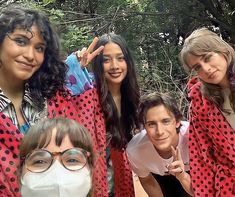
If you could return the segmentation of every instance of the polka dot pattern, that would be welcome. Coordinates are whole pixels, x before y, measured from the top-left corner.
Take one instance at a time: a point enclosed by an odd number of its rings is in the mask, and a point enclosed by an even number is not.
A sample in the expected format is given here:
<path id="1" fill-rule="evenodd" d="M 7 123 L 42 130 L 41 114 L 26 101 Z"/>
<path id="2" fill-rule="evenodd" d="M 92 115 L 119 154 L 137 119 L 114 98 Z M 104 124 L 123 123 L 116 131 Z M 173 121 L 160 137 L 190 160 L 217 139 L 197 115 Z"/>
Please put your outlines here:
<path id="1" fill-rule="evenodd" d="M 94 188 L 93 189 L 94 197 L 108 197 L 107 167 L 106 162 L 106 148 L 105 127 L 103 115 L 96 90 L 97 89 L 91 89 L 80 95 L 72 97 L 65 98 L 58 92 L 54 99 L 48 100 L 48 118 L 59 117 L 65 117 L 73 119 L 77 121 L 87 128 L 91 135 L 93 140 L 94 150 L 96 155 L 95 166 L 93 177 Z M 19 148 L 20 142 L 23 136 L 12 123 L 10 119 L 0 112 L 0 195 L 5 197 L 12 196 L 20 197 L 17 169 L 19 168 Z M 112 161 L 114 165 L 115 183 L 115 197 L 134 197 L 134 193 L 130 168 L 124 151 L 115 150 L 111 152 Z"/>
<path id="2" fill-rule="evenodd" d="M 190 104 L 189 113 L 190 123 L 189 134 L 190 164 L 190 173 L 195 197 L 208 196 L 208 197 L 215 196 L 224 196 L 228 197 L 235 196 L 235 138 L 233 130 L 220 111 L 214 104 L 201 95 L 200 88 L 202 84 L 195 79 L 192 79 L 189 84 L 190 91 L 189 92 Z"/>
<path id="3" fill-rule="evenodd" d="M 96 152 L 96 160 L 94 172 L 94 182 L 95 184 L 93 193 L 95 197 L 108 197 L 107 169 L 106 160 L 106 142 L 105 127 L 104 120 L 96 89 L 93 88 L 78 96 L 72 98 L 72 102 L 79 113 L 78 114 L 78 121 L 88 128 L 91 135 L 93 139 L 95 154 Z M 115 150 L 111 147 L 111 158 L 113 165 L 114 169 L 115 189 L 115 197 L 134 197 L 134 192 L 131 173 L 130 167 L 124 150 Z"/>
<path id="4" fill-rule="evenodd" d="M 0 196 L 8 197 L 9 196 L 16 196 L 16 197 L 20 196 L 19 187 L 17 176 L 17 170 L 19 167 L 19 161 L 18 157 L 19 153 L 19 148 L 20 142 L 23 137 L 23 136 L 12 123 L 11 120 L 2 113 L 0 113 Z"/>
<path id="5" fill-rule="evenodd" d="M 62 98 L 51 101 L 48 102 L 50 106 L 48 110 L 48 116 L 52 118 L 56 116 L 66 116 L 67 118 L 71 118 L 77 121 L 85 127 L 87 128 L 92 137 L 93 141 L 94 150 L 97 157 L 95 163 L 95 168 L 93 174 L 94 189 L 94 193 L 98 196 L 108 196 L 108 188 L 107 181 L 103 180 L 103 176 L 107 176 L 106 164 L 105 159 L 105 153 L 104 149 L 105 145 L 105 129 L 103 117 L 99 104 L 96 91 L 94 89 L 86 92 L 78 96 L 70 97 L 66 100 L 63 100 Z"/>
<path id="6" fill-rule="evenodd" d="M 133 183 L 132 174 L 130 166 L 126 153 L 124 149 L 122 151 L 112 148 L 111 149 L 111 159 L 113 163 L 114 174 L 116 172 L 114 179 L 115 185 L 115 197 L 117 196 L 120 197 L 134 197 L 134 190 Z"/>

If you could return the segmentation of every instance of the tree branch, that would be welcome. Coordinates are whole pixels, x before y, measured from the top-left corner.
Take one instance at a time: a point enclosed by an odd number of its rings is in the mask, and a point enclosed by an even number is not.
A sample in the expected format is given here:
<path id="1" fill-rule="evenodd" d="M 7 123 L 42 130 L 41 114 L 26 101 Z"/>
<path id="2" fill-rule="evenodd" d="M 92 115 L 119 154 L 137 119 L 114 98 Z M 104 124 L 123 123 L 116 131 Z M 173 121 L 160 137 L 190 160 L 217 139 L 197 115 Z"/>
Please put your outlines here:
<path id="1" fill-rule="evenodd" d="M 228 3 L 228 5 L 233 9 L 231 10 L 235 10 L 235 1 L 233 0 L 226 0 L 224 1 Z"/>

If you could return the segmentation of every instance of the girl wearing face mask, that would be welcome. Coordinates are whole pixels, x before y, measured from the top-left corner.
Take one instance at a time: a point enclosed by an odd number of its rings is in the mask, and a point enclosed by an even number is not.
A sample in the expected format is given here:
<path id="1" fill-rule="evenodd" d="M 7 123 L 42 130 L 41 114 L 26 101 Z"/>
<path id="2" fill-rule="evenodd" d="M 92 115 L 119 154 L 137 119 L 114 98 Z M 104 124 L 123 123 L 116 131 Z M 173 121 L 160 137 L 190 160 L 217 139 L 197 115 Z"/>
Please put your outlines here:
<path id="1" fill-rule="evenodd" d="M 125 151 L 126 146 L 132 137 L 132 132 L 138 128 L 137 113 L 137 109 L 139 102 L 139 89 L 136 76 L 135 67 L 130 51 L 125 40 L 119 35 L 113 33 L 105 34 L 98 38 L 95 38 L 87 50 L 83 51 L 81 53 L 73 54 L 67 58 L 66 62 L 69 66 L 68 77 L 72 75 L 79 80 L 81 75 L 81 64 L 82 68 L 92 61 L 92 69 L 94 76 L 95 86 L 98 92 L 99 98 L 105 118 L 106 128 L 106 142 L 104 146 L 106 153 L 106 167 L 102 169 L 102 173 L 106 176 L 108 175 L 108 179 L 106 181 L 106 185 L 108 182 L 108 196 L 123 197 L 130 197 L 134 196 L 134 192 L 132 180 L 132 175 Z M 74 87 L 68 86 L 71 91 L 75 94 L 79 92 L 74 83 Z M 75 67 L 79 69 L 74 69 Z"/>
<path id="2" fill-rule="evenodd" d="M 235 124 L 235 53 L 233 48 L 215 33 L 205 28 L 202 28 L 195 31 L 186 39 L 180 54 L 181 61 L 184 67 L 196 76 L 192 78 L 188 85 L 189 89 L 190 106 L 189 110 L 190 126 L 189 144 L 190 152 L 190 171 L 194 195 L 199 197 L 204 196 L 235 196 L 235 137 L 234 139 Z"/>
<path id="3" fill-rule="evenodd" d="M 92 148 L 92 142 L 89 133 L 80 125 L 74 120 L 62 118 L 57 118 L 55 119 L 46 119 L 31 127 L 23 139 L 20 149 L 20 154 L 22 169 L 20 181 L 21 183 L 21 193 L 22 197 L 39 197 L 43 196 L 58 197 L 86 197 L 91 189 L 92 181 L 92 172 L 94 156 Z"/>
<path id="4" fill-rule="evenodd" d="M 105 130 L 103 116 L 101 112 L 97 94 L 95 89 L 91 89 L 78 97 L 71 97 L 64 86 L 67 67 L 65 63 L 60 59 L 60 52 L 59 41 L 56 33 L 53 29 L 48 17 L 38 11 L 21 7 L 13 7 L 11 6 L 4 9 L 0 12 L 0 170 L 0 196 L 20 196 L 16 173 L 20 162 L 18 157 L 19 153 L 19 146 L 23 137 L 30 127 L 42 119 L 46 118 L 61 117 L 65 117 L 73 119 L 79 122 L 87 128 L 93 138 L 94 146 L 97 151 L 97 155 L 102 151 L 98 148 L 105 140 Z M 96 165 L 102 166 L 106 159 L 101 157 L 97 160 Z M 103 191 L 102 183 L 99 188 L 100 196 L 103 196 Z M 99 142 L 97 139 L 97 134 L 99 134 Z"/>

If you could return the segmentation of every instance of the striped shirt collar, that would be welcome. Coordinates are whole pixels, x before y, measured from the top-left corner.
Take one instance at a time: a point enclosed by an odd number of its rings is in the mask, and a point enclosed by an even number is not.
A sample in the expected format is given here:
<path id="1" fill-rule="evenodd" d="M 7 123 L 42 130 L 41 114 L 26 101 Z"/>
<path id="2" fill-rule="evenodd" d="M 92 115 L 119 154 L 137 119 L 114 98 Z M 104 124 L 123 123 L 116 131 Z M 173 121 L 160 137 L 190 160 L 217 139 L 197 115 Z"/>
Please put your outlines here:
<path id="1" fill-rule="evenodd" d="M 37 103 L 35 102 L 34 101 L 34 97 L 28 86 L 28 84 L 26 84 L 25 87 L 25 91 L 24 95 L 23 102 L 26 102 L 32 106 L 32 107 L 37 108 L 39 107 Z M 0 112 L 2 112 L 6 107 L 12 103 L 10 99 L 4 94 L 1 88 L 0 89 Z"/>

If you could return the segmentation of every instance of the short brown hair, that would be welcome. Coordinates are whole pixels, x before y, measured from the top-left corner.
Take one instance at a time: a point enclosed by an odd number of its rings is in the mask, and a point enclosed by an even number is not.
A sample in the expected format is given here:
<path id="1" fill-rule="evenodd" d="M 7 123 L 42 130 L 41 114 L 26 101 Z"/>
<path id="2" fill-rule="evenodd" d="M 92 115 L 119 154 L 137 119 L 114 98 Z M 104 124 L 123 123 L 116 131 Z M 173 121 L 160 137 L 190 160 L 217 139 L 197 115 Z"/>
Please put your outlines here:
<path id="1" fill-rule="evenodd" d="M 39 122 L 35 125 L 31 127 L 23 139 L 20 148 L 20 156 L 21 158 L 25 158 L 29 153 L 36 149 L 45 147 L 50 143 L 52 135 L 52 131 L 55 127 L 57 131 L 56 134 L 56 145 L 60 146 L 65 136 L 68 135 L 70 140 L 74 147 L 78 147 L 83 149 L 91 153 L 88 159 L 88 163 L 91 169 L 92 169 L 94 162 L 94 154 L 92 146 L 92 141 L 90 136 L 87 130 L 77 122 L 71 119 L 63 118 L 55 118 L 51 119 L 43 119 L 45 120 Z"/>
<path id="2" fill-rule="evenodd" d="M 177 122 L 181 120 L 183 118 L 182 114 L 179 109 L 176 101 L 173 97 L 166 93 L 162 93 L 155 92 L 145 95 L 143 95 L 140 100 L 139 111 L 139 119 L 140 123 L 144 124 L 146 120 L 146 115 L 149 109 L 154 107 L 156 106 L 163 105 L 174 115 Z"/>

